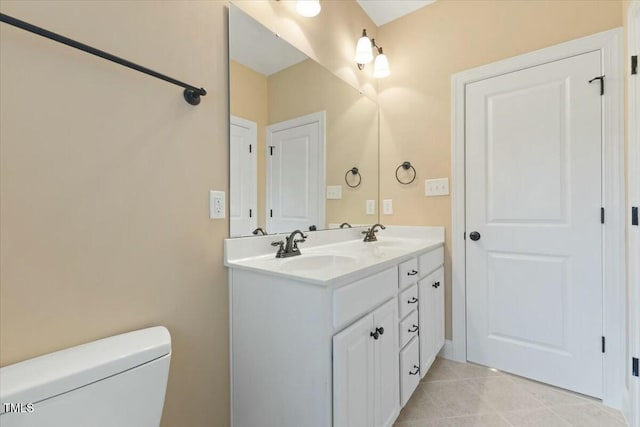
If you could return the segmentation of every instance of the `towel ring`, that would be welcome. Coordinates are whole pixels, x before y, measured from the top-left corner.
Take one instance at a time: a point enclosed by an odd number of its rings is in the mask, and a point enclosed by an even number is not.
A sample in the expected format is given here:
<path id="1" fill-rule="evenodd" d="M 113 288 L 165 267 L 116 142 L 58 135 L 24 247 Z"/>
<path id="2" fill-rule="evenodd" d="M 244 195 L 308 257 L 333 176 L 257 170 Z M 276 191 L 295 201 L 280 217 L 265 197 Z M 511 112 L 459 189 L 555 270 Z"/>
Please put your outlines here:
<path id="1" fill-rule="evenodd" d="M 347 185 L 351 188 L 355 188 L 359 187 L 362 181 L 362 178 L 357 167 L 352 168 L 346 172 L 345 177 L 345 181 Z M 350 173 L 355 176 L 356 174 L 358 178 L 357 184 L 352 185 L 348 182 L 347 177 L 348 177 Z"/>
<path id="2" fill-rule="evenodd" d="M 397 168 L 395 173 L 397 181 L 402 184 L 407 185 L 412 183 L 416 178 L 417 173 L 416 172 L 415 168 L 413 167 L 409 161 L 405 161 Z M 406 182 L 401 180 L 398 175 L 398 171 L 399 172 L 401 168 L 405 170 L 413 169 L 413 176 L 411 180 Z"/>

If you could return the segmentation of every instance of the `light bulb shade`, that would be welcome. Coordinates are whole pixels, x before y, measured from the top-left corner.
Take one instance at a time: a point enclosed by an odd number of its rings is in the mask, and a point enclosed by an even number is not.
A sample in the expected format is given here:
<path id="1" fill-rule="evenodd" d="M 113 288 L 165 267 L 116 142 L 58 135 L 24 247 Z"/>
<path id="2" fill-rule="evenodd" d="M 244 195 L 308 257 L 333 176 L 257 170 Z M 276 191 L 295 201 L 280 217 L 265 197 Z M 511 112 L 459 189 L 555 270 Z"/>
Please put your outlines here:
<path id="1" fill-rule="evenodd" d="M 355 60 L 356 64 L 367 64 L 373 60 L 372 45 L 371 40 L 366 36 L 362 36 L 359 40 L 356 47 Z"/>
<path id="2" fill-rule="evenodd" d="M 313 17 L 319 14 L 321 10 L 321 6 L 319 0 L 298 0 L 296 4 L 296 9 L 298 13 L 302 16 L 307 17 Z"/>
<path id="3" fill-rule="evenodd" d="M 390 70 L 388 60 L 385 54 L 381 53 L 377 55 L 374 63 L 374 72 L 373 74 L 375 78 L 382 78 L 386 77 L 390 75 Z"/>

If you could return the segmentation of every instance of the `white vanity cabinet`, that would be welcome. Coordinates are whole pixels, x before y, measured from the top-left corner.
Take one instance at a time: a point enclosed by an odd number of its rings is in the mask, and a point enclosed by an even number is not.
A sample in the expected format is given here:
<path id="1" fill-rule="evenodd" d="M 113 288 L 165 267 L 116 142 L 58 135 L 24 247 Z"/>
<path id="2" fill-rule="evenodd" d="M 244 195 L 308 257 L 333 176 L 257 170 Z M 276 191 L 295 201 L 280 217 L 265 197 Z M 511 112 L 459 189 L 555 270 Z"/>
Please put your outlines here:
<path id="1" fill-rule="evenodd" d="M 426 369 L 421 355 L 433 359 L 444 336 L 443 314 L 437 288 L 429 295 L 424 291 L 441 269 L 443 262 L 443 233 L 438 230 L 435 238 L 411 247 L 411 237 L 398 236 L 400 243 L 408 242 L 405 256 L 399 250 L 388 251 L 384 245 L 363 244 L 360 239 L 346 243 L 354 248 L 349 254 L 377 257 L 372 261 L 363 261 L 351 270 L 338 273 L 327 268 L 303 274 L 281 272 L 291 260 L 275 260 L 272 255 L 258 255 L 254 260 L 238 256 L 238 261 L 233 260 L 234 241 L 226 248 L 229 266 L 231 343 L 231 426 L 239 427 L 392 427 L 402 407 L 414 391 Z M 304 251 L 298 259 L 333 259 L 331 248 Z M 258 242 L 270 251 L 271 237 L 265 236 L 265 242 L 251 238 L 241 249 L 243 254 Z"/>
<path id="2" fill-rule="evenodd" d="M 444 334 L 444 268 L 442 266 L 418 282 L 420 307 L 419 312 L 420 338 L 420 363 L 421 377 L 424 376 L 434 361 L 438 353 L 443 346 L 445 341 Z"/>
<path id="3" fill-rule="evenodd" d="M 398 396 L 399 386 L 397 319 L 397 299 L 394 298 L 333 337 L 334 427 L 374 426 L 379 427 L 392 425 L 399 412 Z"/>

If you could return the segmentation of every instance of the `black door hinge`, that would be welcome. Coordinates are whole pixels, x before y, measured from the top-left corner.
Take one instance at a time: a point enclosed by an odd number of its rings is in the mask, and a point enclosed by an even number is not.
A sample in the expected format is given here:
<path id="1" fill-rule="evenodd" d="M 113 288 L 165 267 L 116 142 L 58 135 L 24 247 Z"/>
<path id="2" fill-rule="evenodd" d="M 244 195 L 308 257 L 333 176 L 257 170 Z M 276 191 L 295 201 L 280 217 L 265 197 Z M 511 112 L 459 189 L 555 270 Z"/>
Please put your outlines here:
<path id="1" fill-rule="evenodd" d="M 252 215 L 252 209 L 250 209 L 249 212 L 249 216 L 251 219 Z"/>
<path id="2" fill-rule="evenodd" d="M 273 211 L 274 210 L 270 209 L 270 217 L 273 217 Z"/>
<path id="3" fill-rule="evenodd" d="M 633 55 L 632 57 L 631 55 L 631 73 L 632 75 L 636 75 L 638 72 L 638 68 L 637 70 L 638 64 L 638 57 L 637 55 Z"/>
<path id="4" fill-rule="evenodd" d="M 638 207 L 632 207 L 632 214 L 631 225 L 636 226 L 640 225 L 639 224 L 638 215 Z"/>
<path id="5" fill-rule="evenodd" d="M 601 76 L 595 77 L 587 82 L 590 83 L 591 83 L 597 80 L 601 81 L 600 82 L 600 95 L 603 96 L 604 94 L 604 80 L 605 76 L 603 75 Z"/>
<path id="6" fill-rule="evenodd" d="M 270 154 L 272 157 L 273 153 L 274 146 L 269 146 Z"/>
<path id="7" fill-rule="evenodd" d="M 463 239 L 466 240 L 466 232 L 464 232 L 463 235 Z"/>
<path id="8" fill-rule="evenodd" d="M 601 207 L 601 213 L 600 217 L 601 221 L 601 224 L 604 224 L 605 222 L 605 208 L 603 207 Z"/>
<path id="9" fill-rule="evenodd" d="M 605 342 L 605 338 L 606 337 L 602 336 L 602 342 L 601 340 L 602 349 L 602 353 L 605 353 L 605 347 L 606 349 Z"/>
<path id="10" fill-rule="evenodd" d="M 249 144 L 249 152 L 252 153 L 252 144 Z"/>
<path id="11" fill-rule="evenodd" d="M 639 359 L 635 357 L 633 357 L 632 360 L 632 376 L 638 377 L 639 376 Z"/>

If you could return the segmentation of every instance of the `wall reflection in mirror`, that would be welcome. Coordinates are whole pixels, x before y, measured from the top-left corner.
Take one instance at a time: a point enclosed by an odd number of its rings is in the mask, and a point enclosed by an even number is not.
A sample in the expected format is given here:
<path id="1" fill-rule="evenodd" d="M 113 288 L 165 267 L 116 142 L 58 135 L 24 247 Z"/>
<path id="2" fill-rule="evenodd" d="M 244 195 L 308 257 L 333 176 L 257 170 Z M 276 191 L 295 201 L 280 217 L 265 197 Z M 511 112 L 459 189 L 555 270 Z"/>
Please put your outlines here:
<path id="1" fill-rule="evenodd" d="M 230 56 L 230 237 L 251 235 L 258 227 L 268 234 L 301 230 L 335 228 L 344 223 L 363 225 L 378 222 L 377 206 L 378 192 L 378 111 L 376 103 L 258 23 L 235 6 L 231 6 L 229 30 Z M 377 209 L 371 214 L 366 212 L 367 200 L 373 200 Z"/>

